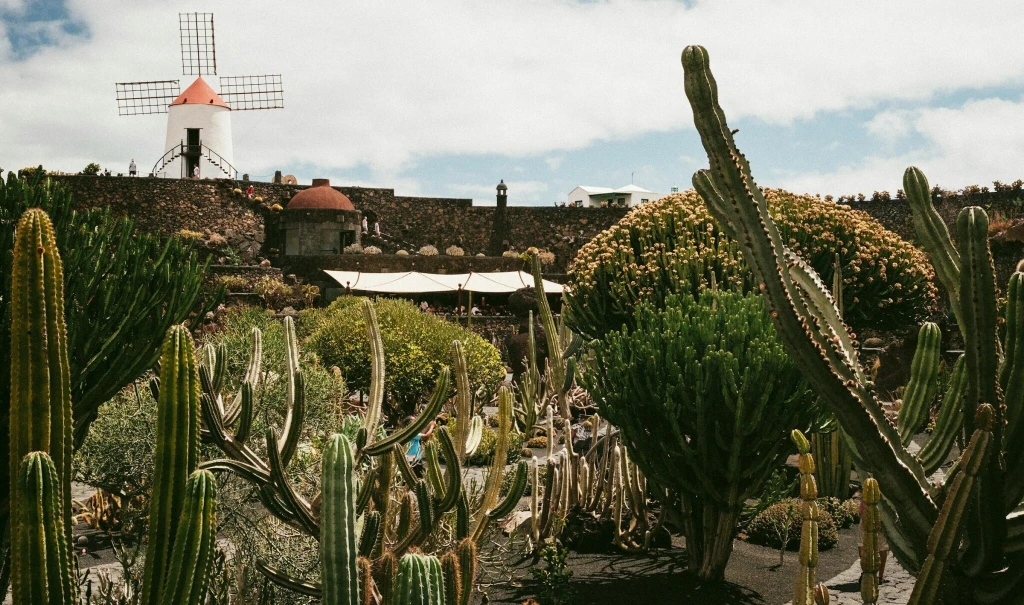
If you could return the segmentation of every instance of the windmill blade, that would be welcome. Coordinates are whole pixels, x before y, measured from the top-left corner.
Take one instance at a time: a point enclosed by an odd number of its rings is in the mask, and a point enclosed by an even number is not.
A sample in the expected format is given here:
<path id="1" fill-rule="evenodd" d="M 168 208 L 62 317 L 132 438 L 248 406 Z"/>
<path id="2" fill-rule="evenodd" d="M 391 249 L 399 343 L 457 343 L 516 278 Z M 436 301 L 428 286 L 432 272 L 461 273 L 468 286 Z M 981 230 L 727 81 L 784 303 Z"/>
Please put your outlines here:
<path id="1" fill-rule="evenodd" d="M 260 75 L 220 77 L 219 94 L 233 111 L 283 108 L 283 88 L 280 73 L 270 75 Z"/>
<path id="2" fill-rule="evenodd" d="M 142 115 L 167 113 L 169 105 L 180 93 L 179 80 L 161 80 L 157 81 L 127 82 L 116 83 L 116 96 L 119 116 Z"/>
<path id="3" fill-rule="evenodd" d="M 194 13 L 179 13 L 179 28 L 182 62 L 182 74 L 187 75 L 213 75 L 217 74 L 216 61 L 213 13 Z"/>

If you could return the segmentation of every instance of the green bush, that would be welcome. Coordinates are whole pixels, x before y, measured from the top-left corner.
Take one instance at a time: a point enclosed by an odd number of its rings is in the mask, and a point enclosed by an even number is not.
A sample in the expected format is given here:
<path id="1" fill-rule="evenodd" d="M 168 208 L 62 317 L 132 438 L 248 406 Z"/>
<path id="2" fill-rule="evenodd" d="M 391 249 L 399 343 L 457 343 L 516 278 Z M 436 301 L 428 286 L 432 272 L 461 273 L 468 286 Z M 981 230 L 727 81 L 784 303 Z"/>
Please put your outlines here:
<path id="1" fill-rule="evenodd" d="M 506 375 L 497 348 L 464 327 L 421 312 L 413 303 L 403 300 L 377 299 L 376 309 L 384 346 L 385 366 L 385 386 L 391 414 L 412 415 L 418 404 L 431 392 L 440 369 L 451 365 L 451 348 L 453 341 L 460 340 L 465 354 L 471 389 L 475 392 L 481 390 L 482 398 L 488 399 Z M 369 344 L 360 298 L 341 297 L 325 309 L 305 312 L 300 316 L 301 334 L 308 334 L 304 343 L 308 350 L 317 354 L 325 367 L 339 366 L 349 387 L 364 392 L 369 388 L 371 370 Z"/>
<path id="2" fill-rule="evenodd" d="M 790 430 L 809 425 L 812 395 L 800 373 L 780 342 L 760 299 L 753 294 L 704 290 L 695 298 L 689 294 L 667 297 L 664 310 L 641 303 L 634 319 L 635 329 L 612 332 L 592 344 L 593 362 L 584 373 L 584 383 L 601 407 L 602 416 L 617 426 L 633 461 L 656 486 L 678 492 L 695 522 L 687 523 L 687 544 L 714 544 L 706 551 L 691 549 L 690 568 L 710 579 L 720 579 L 731 551 L 724 547 L 734 536 L 707 538 L 705 532 L 727 531 L 733 534 L 745 501 L 759 493 L 772 472 L 783 463 L 791 450 Z"/>
<path id="3" fill-rule="evenodd" d="M 798 499 L 790 499 L 770 506 L 755 517 L 747 528 L 749 542 L 775 548 L 783 548 L 782 540 L 786 539 L 785 549 L 796 550 L 799 546 L 803 519 L 802 512 L 802 502 Z M 823 508 L 819 507 L 818 534 L 818 550 L 822 551 L 830 549 L 838 543 L 838 531 L 832 515 Z M 788 534 L 786 530 L 788 524 Z"/>
<path id="4" fill-rule="evenodd" d="M 685 191 L 636 208 L 621 221 L 583 246 L 569 270 L 573 327 L 583 335 L 594 338 L 632 324 L 633 308 L 641 299 L 660 307 L 671 294 L 695 293 L 709 285 L 713 275 L 719 288 L 748 292 L 754 287 L 753 276 L 743 264 L 736 243 L 719 232 L 697 192 Z M 797 196 L 778 189 L 765 189 L 766 197 L 786 244 L 814 267 L 825 283 L 831 285 L 835 258 L 838 252 L 844 273 L 844 319 L 855 329 L 896 330 L 918 325 L 935 301 L 936 291 L 931 283 L 932 269 L 924 255 L 865 213 L 811 196 Z"/>
<path id="5" fill-rule="evenodd" d="M 827 497 L 823 498 L 818 498 L 818 504 L 820 508 L 827 511 L 833 519 L 838 529 L 846 529 L 850 527 L 859 520 L 858 505 L 851 499 L 843 501 L 834 497 Z"/>

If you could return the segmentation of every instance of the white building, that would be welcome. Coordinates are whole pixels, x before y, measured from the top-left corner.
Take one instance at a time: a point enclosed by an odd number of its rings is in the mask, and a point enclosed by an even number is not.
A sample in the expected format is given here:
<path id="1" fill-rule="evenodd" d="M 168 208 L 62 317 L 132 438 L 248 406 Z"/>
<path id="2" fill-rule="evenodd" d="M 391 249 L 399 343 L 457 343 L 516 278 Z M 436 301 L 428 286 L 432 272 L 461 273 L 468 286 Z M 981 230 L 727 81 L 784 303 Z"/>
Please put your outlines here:
<path id="1" fill-rule="evenodd" d="M 631 184 L 617 189 L 591 186 L 578 186 L 568 194 L 568 204 L 587 207 L 630 207 L 659 199 L 662 195 Z"/>
<path id="2" fill-rule="evenodd" d="M 197 175 L 201 178 L 235 178 L 230 116 L 231 108 L 200 76 L 171 103 L 168 109 L 168 117 L 165 153 L 156 168 L 156 176 L 175 178 L 187 178 Z"/>

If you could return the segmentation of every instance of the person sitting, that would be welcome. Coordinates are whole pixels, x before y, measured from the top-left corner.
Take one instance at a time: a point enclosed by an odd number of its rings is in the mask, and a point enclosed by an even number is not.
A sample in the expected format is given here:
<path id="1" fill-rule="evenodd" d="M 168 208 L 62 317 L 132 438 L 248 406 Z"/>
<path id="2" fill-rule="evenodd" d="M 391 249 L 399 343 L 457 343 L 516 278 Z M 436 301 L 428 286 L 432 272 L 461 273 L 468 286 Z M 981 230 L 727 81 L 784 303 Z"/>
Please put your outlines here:
<path id="1" fill-rule="evenodd" d="M 250 184 L 247 189 L 246 193 L 249 199 L 252 199 L 254 196 L 254 189 L 253 185 Z"/>
<path id="2" fill-rule="evenodd" d="M 482 314 L 480 309 L 478 306 L 474 305 L 471 309 L 471 315 L 476 316 L 481 316 Z"/>
<path id="3" fill-rule="evenodd" d="M 419 477 L 422 475 L 422 463 L 424 442 L 430 439 L 435 427 L 435 421 L 432 420 L 427 426 L 425 430 L 419 433 L 408 442 L 408 447 L 406 453 L 406 458 L 410 465 Z M 415 420 L 415 416 L 409 416 L 404 419 L 403 425 L 407 426 Z"/>

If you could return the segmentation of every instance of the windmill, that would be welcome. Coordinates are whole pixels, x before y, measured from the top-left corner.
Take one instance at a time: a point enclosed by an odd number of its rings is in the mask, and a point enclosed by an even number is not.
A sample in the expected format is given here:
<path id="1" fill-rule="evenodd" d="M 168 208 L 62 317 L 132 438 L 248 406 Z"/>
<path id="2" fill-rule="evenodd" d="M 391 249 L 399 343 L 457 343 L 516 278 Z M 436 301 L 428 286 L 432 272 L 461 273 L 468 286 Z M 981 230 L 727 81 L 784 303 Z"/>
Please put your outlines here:
<path id="1" fill-rule="evenodd" d="M 206 176 L 237 178 L 237 171 L 233 165 L 233 152 L 230 117 L 232 111 L 283 108 L 283 91 L 280 74 L 219 77 L 219 93 L 214 91 L 204 79 L 203 75 L 217 75 L 213 13 L 179 13 L 179 32 L 183 75 L 198 77 L 181 93 L 179 80 L 164 80 L 116 83 L 116 93 L 119 115 L 128 116 L 167 113 L 168 117 L 164 153 L 154 165 L 150 175 L 180 178 Z"/>

